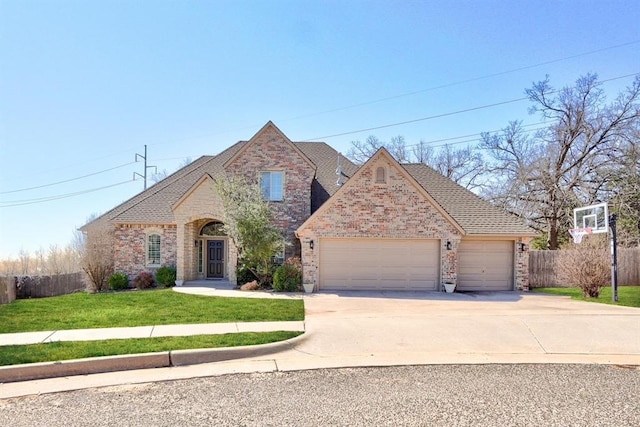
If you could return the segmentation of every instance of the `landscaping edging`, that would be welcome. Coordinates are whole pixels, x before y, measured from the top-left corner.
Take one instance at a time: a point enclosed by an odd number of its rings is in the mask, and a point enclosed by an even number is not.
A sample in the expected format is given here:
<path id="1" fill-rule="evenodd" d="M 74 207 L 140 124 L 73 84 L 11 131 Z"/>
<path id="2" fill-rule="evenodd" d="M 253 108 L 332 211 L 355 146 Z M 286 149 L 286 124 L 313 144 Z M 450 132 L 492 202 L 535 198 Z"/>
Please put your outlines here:
<path id="1" fill-rule="evenodd" d="M 179 350 L 163 352 L 127 355 L 121 355 L 71 360 L 4 366 L 0 366 L 0 383 L 6 383 L 69 376 L 131 370 L 168 367 L 217 362 L 242 358 L 263 356 L 290 349 L 300 341 L 306 338 L 307 334 L 304 331 L 301 335 L 287 340 L 272 343 L 248 346 L 205 349 Z"/>

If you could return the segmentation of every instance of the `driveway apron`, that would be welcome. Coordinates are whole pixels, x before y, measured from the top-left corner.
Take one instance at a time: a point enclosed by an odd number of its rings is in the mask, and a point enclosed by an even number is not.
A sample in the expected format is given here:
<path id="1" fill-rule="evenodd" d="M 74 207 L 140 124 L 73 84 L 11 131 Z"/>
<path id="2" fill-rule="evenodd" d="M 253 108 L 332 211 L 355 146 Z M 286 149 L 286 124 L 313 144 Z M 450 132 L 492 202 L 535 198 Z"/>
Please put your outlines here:
<path id="1" fill-rule="evenodd" d="M 529 362 L 543 362 L 564 361 L 569 354 L 578 362 L 615 360 L 616 356 L 624 355 L 640 362 L 640 309 L 576 301 L 564 297 L 509 292 L 501 293 L 455 293 L 340 292 L 336 293 L 318 293 L 305 298 L 307 339 L 296 345 L 297 357 L 304 355 L 311 359 L 371 359 L 372 363 L 394 360 L 412 363 L 438 363 L 525 360 Z"/>

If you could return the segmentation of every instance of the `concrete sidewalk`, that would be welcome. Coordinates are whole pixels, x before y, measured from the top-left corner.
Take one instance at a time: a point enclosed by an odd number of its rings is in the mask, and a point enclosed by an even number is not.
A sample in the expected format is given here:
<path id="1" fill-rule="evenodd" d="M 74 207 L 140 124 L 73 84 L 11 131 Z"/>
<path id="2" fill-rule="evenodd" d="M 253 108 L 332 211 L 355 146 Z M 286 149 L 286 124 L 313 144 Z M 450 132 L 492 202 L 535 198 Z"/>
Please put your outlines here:
<path id="1" fill-rule="evenodd" d="M 249 355 L 222 362 L 154 369 L 141 369 L 124 372 L 99 374 L 3 384 L 0 388 L 0 398 L 101 386 L 188 378 L 236 373 L 286 371 L 325 368 L 422 364 L 551 363 L 640 365 L 640 309 L 577 301 L 564 297 L 532 293 L 457 293 L 451 294 L 415 292 L 324 292 L 305 296 L 305 334 L 267 353 Z M 198 288 L 197 293 L 205 295 L 216 295 L 216 290 Z M 193 362 L 197 361 L 198 350 L 189 350 Z M 246 292 L 235 292 L 235 296 L 245 296 Z"/>
<path id="2" fill-rule="evenodd" d="M 210 335 L 248 332 L 295 331 L 305 332 L 304 321 L 280 321 L 278 322 L 249 322 L 165 325 L 132 327 L 83 329 L 0 334 L 0 346 L 33 344 L 63 341 L 89 341 L 119 339 L 165 337 L 176 336 Z"/>

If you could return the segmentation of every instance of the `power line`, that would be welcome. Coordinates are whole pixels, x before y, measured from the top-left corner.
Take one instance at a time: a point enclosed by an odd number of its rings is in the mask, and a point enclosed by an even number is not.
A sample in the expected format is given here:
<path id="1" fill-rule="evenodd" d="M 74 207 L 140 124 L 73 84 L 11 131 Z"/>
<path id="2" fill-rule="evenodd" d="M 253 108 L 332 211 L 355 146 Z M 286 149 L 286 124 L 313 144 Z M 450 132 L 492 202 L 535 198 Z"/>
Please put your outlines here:
<path id="1" fill-rule="evenodd" d="M 411 96 L 418 94 L 468 83 L 491 78 L 538 67 L 594 54 L 609 50 L 640 43 L 640 40 L 633 41 L 582 53 L 539 63 L 499 72 L 436 86 L 381 98 L 347 106 L 298 116 L 288 119 L 281 120 L 283 122 L 316 116 L 355 108 L 359 107 L 388 101 L 404 97 Z"/>
<path id="2" fill-rule="evenodd" d="M 329 135 L 322 136 L 303 140 L 303 142 L 309 142 L 315 140 L 325 139 L 348 135 L 376 130 L 403 125 L 423 121 L 455 115 L 494 107 L 522 101 L 529 99 L 529 96 L 515 99 L 463 109 L 445 113 L 399 122 L 366 128 Z M 599 84 L 638 75 L 640 73 L 636 72 L 633 73 L 600 81 Z M 558 90 L 548 92 L 550 94 L 558 92 Z"/>
<path id="3" fill-rule="evenodd" d="M 413 147 L 417 146 L 421 144 L 428 144 L 432 147 L 436 148 L 441 147 L 448 145 L 455 145 L 463 143 L 478 141 L 481 139 L 479 138 L 474 138 L 456 142 L 446 143 L 448 141 L 453 141 L 464 138 L 477 137 L 481 136 L 484 133 L 492 133 L 501 131 L 503 129 L 495 129 L 497 130 L 485 131 L 478 133 L 464 135 L 460 136 L 427 141 L 422 141 L 419 143 L 406 145 L 406 147 Z M 544 124 L 544 122 L 539 122 L 519 126 L 522 128 L 537 126 Z M 524 132 L 531 132 L 539 130 L 544 128 L 544 126 L 527 130 Z M 445 144 L 431 145 L 431 144 L 440 142 L 445 142 Z"/>
<path id="4" fill-rule="evenodd" d="M 315 140 L 332 138 L 347 135 L 392 127 L 423 121 L 469 112 L 493 107 L 522 101 L 528 99 L 528 97 L 519 98 L 511 100 L 464 109 L 420 118 L 383 125 L 335 134 L 322 136 L 303 141 L 308 142 Z"/>
<path id="5" fill-rule="evenodd" d="M 135 180 L 128 180 L 117 183 L 109 185 L 91 189 L 79 191 L 77 192 L 64 194 L 36 199 L 30 199 L 0 202 L 1 203 L 10 203 L 5 205 L 0 206 L 0 208 L 4 208 L 11 207 L 27 205 L 41 203 L 73 197 L 90 193 L 114 187 L 126 184 L 127 183 L 135 182 Z"/>
<path id="6" fill-rule="evenodd" d="M 110 171 L 130 165 L 136 162 L 130 162 L 100 171 L 92 173 L 78 177 L 72 178 L 65 180 L 47 184 L 31 187 L 14 190 L 0 192 L 0 194 L 7 194 L 27 191 L 49 187 L 78 180 L 93 176 Z"/>
<path id="7" fill-rule="evenodd" d="M 629 42 L 619 44 L 581 53 L 512 69 L 484 75 L 463 80 L 404 93 L 376 99 L 359 103 L 318 112 L 276 120 L 278 122 L 285 122 L 346 110 L 414 95 L 430 91 L 436 90 L 487 79 L 538 67 L 594 54 L 633 45 L 640 43 L 640 40 L 634 40 Z M 204 138 L 219 135 L 233 131 L 252 129 L 264 123 L 254 125 L 235 128 L 224 131 L 210 133 L 151 144 L 150 146 L 164 145 L 184 141 Z"/>

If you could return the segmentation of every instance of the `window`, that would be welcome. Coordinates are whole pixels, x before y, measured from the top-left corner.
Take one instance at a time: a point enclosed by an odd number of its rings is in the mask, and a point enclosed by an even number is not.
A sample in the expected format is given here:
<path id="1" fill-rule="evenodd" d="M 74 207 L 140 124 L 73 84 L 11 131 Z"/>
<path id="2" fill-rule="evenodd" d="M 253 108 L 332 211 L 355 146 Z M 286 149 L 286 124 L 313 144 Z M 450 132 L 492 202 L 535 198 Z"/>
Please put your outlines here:
<path id="1" fill-rule="evenodd" d="M 198 271 L 199 273 L 203 273 L 203 240 L 198 240 Z"/>
<path id="2" fill-rule="evenodd" d="M 147 265 L 160 265 L 160 246 L 161 239 L 160 235 L 156 234 L 152 234 L 148 236 L 147 243 Z"/>
<path id="3" fill-rule="evenodd" d="M 377 183 L 386 183 L 386 171 L 384 167 L 381 166 L 376 168 L 376 172 L 375 181 Z"/>
<path id="4" fill-rule="evenodd" d="M 285 243 L 283 242 L 282 246 L 277 250 L 273 257 L 272 262 L 277 265 L 281 265 L 284 263 L 285 257 Z"/>
<path id="5" fill-rule="evenodd" d="M 261 176 L 261 180 L 260 184 L 261 186 L 263 196 L 269 201 L 283 201 L 283 192 L 284 172 L 262 172 Z"/>
<path id="6" fill-rule="evenodd" d="M 226 236 L 224 229 L 224 224 L 218 221 L 214 221 L 207 224 L 202 228 L 200 235 L 203 236 Z"/>

